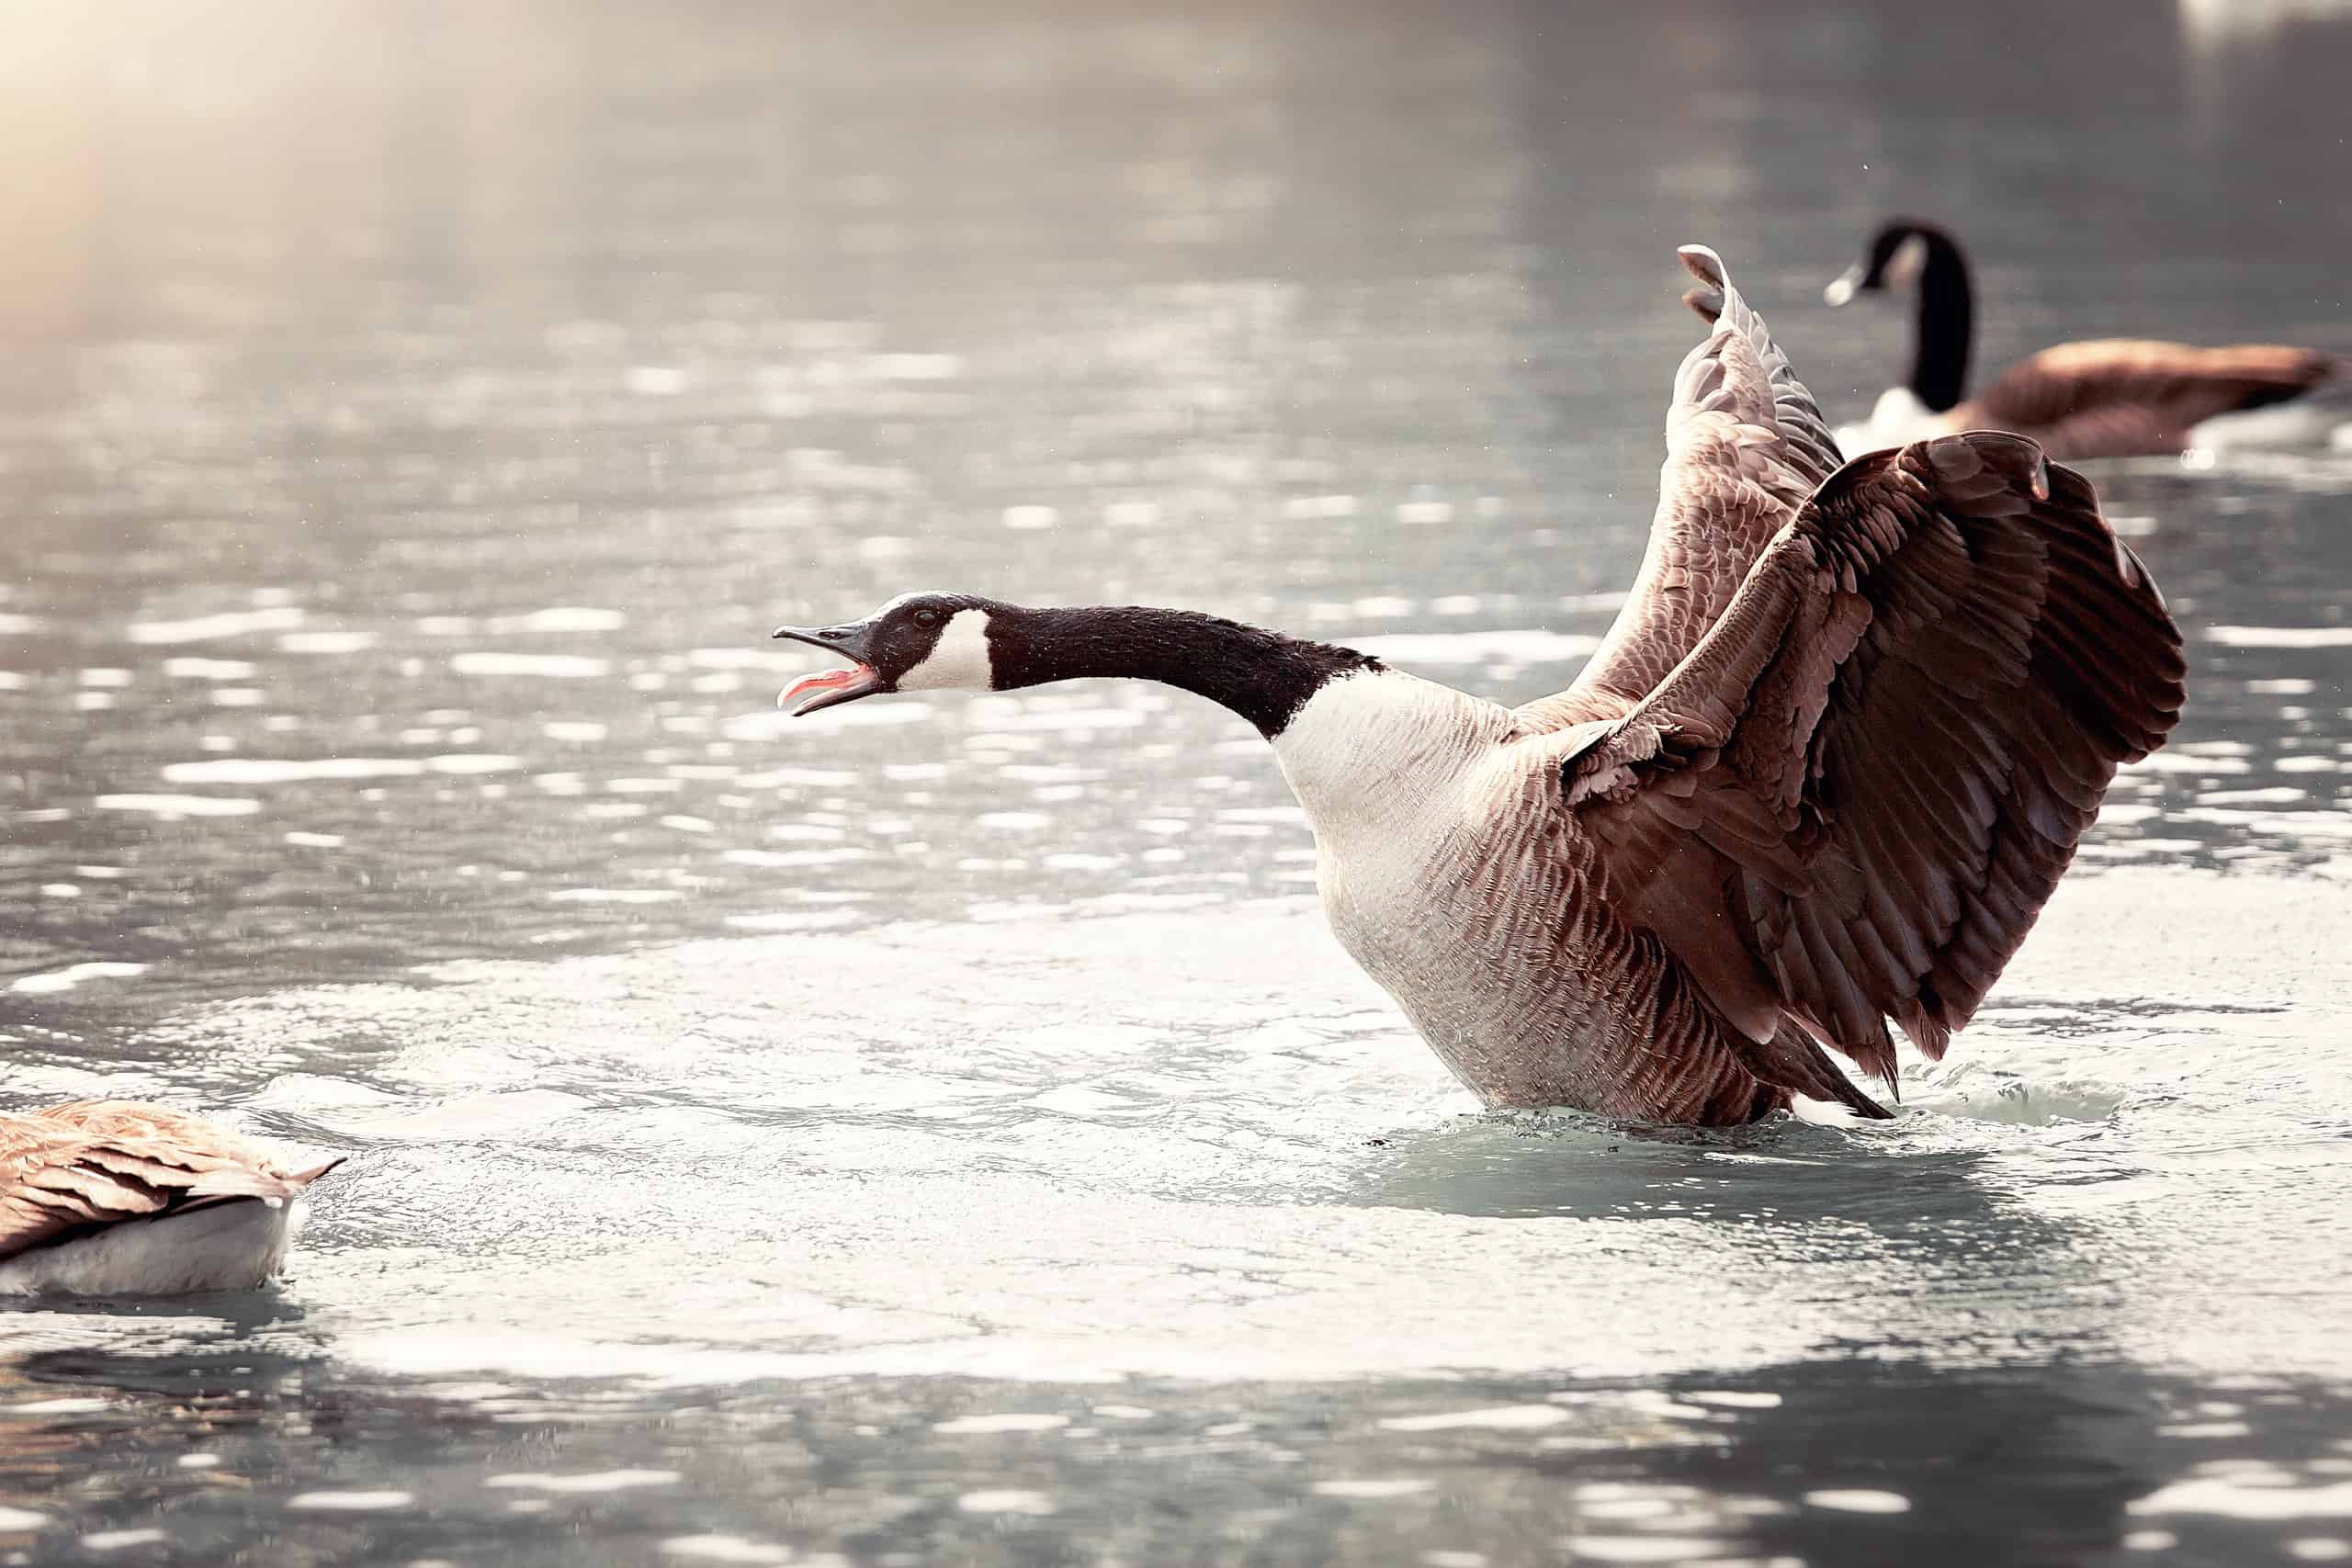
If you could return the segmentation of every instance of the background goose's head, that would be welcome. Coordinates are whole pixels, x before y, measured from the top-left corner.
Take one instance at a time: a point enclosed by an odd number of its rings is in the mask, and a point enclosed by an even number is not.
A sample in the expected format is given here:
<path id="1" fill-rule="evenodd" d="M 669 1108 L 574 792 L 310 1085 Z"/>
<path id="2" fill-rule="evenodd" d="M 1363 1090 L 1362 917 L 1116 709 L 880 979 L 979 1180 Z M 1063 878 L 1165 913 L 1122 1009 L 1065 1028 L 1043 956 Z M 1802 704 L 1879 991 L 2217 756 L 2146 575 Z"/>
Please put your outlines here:
<path id="1" fill-rule="evenodd" d="M 777 704 L 799 716 L 878 693 L 938 689 L 991 690 L 995 688 L 989 635 L 990 613 L 1003 607 L 971 595 L 930 592 L 905 594 L 888 602 L 865 619 L 819 629 L 781 626 L 772 635 L 808 644 L 852 661 L 848 668 L 823 671 L 797 679 L 778 694 Z"/>
<path id="2" fill-rule="evenodd" d="M 1858 293 L 1905 289 L 1920 280 L 1931 250 L 1939 242 L 1949 247 L 1951 239 L 1938 226 L 1915 219 L 1900 219 L 1886 223 L 1876 232 L 1864 257 L 1825 288 L 1824 301 L 1833 307 L 1847 305 Z"/>

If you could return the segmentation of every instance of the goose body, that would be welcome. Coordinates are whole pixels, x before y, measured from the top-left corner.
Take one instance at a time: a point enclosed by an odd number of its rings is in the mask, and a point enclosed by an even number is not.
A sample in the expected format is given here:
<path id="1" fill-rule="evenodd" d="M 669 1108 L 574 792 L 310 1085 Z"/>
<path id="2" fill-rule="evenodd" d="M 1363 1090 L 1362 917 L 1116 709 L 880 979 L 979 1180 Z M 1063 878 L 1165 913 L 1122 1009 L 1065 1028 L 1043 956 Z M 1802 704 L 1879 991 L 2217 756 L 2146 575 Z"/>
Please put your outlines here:
<path id="1" fill-rule="evenodd" d="M 1277 762 L 1317 830 L 1318 890 L 1329 922 L 1345 951 L 1383 986 L 1453 1073 L 1493 1105 L 1577 1107 L 1634 1119 L 1709 1123 L 1746 1122 L 1789 1102 L 1787 1087 L 1764 1083 L 1744 1066 L 1723 1021 L 1619 914 L 1598 847 L 1559 808 L 1562 757 L 1574 735 L 1531 728 L 1512 711 L 1401 671 L 1379 669 L 1329 682 L 1272 742 Z M 1825 1060 L 1799 1080 L 1810 1098 L 1844 1100 L 1865 1114 L 1882 1113 Z"/>
<path id="2" fill-rule="evenodd" d="M 0 1114 L 0 1293 L 170 1294 L 253 1288 L 277 1273 L 304 1215 L 303 1191 L 338 1161 L 298 1170 L 282 1166 L 265 1150 L 218 1127 L 162 1107 L 126 1101 L 82 1101 L 27 1113 Z"/>
<path id="3" fill-rule="evenodd" d="M 2328 442 L 2335 430 L 2352 423 L 2352 360 L 2317 349 L 2266 344 L 2205 347 L 2153 339 L 2086 340 L 2063 344 L 2030 355 L 1970 396 L 1965 388 L 1973 348 L 1973 289 L 1965 258 L 1953 236 L 1938 226 L 1906 219 L 1883 227 L 1864 259 L 1824 289 L 1826 302 L 1841 306 L 1860 292 L 1914 288 L 1917 305 L 1913 365 L 1907 382 L 1883 392 L 1865 423 L 1838 429 L 1838 440 L 1848 451 L 1871 451 L 1973 429 L 2004 430 L 2030 436 L 2052 457 L 2078 458 L 2175 453 L 2192 448 Z"/>
<path id="4" fill-rule="evenodd" d="M 1569 690 L 1512 709 L 1393 669 L 1363 653 L 1187 612 L 1140 607 L 1035 608 L 951 592 L 906 594 L 853 625 L 778 631 L 853 661 L 796 682 L 778 700 L 802 713 L 899 689 L 1003 689 L 1092 675 L 1158 679 L 1218 701 L 1259 728 L 1316 833 L 1321 898 L 1336 935 L 1464 1082 L 1496 1106 L 1571 1106 L 1623 1118 L 1711 1124 L 1747 1122 L 1807 1097 L 1886 1115 L 1838 1069 L 1832 1050 L 1893 1084 L 1892 1019 L 1931 1057 L 1972 1014 L 2055 886 L 2118 764 L 2160 745 L 2181 706 L 2179 637 L 2143 567 L 2100 519 L 2089 485 L 2014 435 L 1973 432 L 1843 463 L 1813 400 L 1710 251 L 1682 253 L 1702 287 L 1686 298 L 1713 327 L 1678 373 L 1659 507 L 1638 581 L 1611 633 Z"/>

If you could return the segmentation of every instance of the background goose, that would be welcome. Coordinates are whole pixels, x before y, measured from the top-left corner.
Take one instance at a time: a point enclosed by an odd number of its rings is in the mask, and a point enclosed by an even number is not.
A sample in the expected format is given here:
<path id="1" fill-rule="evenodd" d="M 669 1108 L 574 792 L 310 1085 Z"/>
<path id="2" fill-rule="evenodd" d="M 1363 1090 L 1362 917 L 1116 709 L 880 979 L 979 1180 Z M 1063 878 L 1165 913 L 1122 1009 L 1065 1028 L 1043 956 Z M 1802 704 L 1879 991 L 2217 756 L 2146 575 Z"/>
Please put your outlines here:
<path id="1" fill-rule="evenodd" d="M 0 1293 L 165 1294 L 254 1287 L 277 1272 L 304 1214 L 300 1193 L 341 1161 L 290 1170 L 261 1148 L 219 1127 L 152 1104 L 84 1100 L 28 1113 L 0 1114 Z"/>
<path id="2" fill-rule="evenodd" d="M 1863 259 L 1825 288 L 1826 302 L 1841 307 L 1860 292 L 1917 288 L 1917 320 L 1913 364 L 1908 382 L 1883 392 L 1867 424 L 1839 429 L 1838 439 L 1851 451 L 1871 450 L 1968 429 L 1999 429 L 2029 435 L 2059 458 L 2163 454 L 2246 440 L 2326 439 L 2333 426 L 2352 421 L 2352 361 L 2323 351 L 2270 344 L 2207 348 L 2154 340 L 2118 339 L 2073 342 L 2044 350 L 2014 366 L 1972 398 L 1964 396 L 1973 344 L 1973 292 L 1967 263 L 1955 239 L 1939 225 L 1901 219 L 1881 228 Z"/>
<path id="3" fill-rule="evenodd" d="M 1159 680 L 1222 703 L 1265 734 L 1317 838 L 1321 897 L 1336 933 L 1464 1082 L 1497 1106 L 1571 1105 L 1614 1116 L 1702 1123 L 1749 1122 L 1805 1095 L 1883 1116 L 1823 1052 L 1829 1045 L 1893 1084 L 1892 1017 L 1931 1058 L 1972 1014 L 2054 887 L 2118 764 L 2160 745 L 2182 705 L 2180 637 L 2142 566 L 2100 519 L 2090 486 L 2016 436 L 1981 433 L 1940 438 L 1843 465 L 1810 396 L 1708 250 L 1681 253 L 1703 286 L 1686 298 L 1715 328 L 1679 367 L 1655 526 L 1634 590 L 1602 647 L 1569 690 L 1513 710 L 1396 671 L 1363 653 L 1176 609 L 1025 607 L 960 593 L 910 593 L 853 625 L 777 631 L 853 661 L 789 685 L 778 699 L 802 715 L 893 690 L 1015 688 L 1092 675 Z"/>

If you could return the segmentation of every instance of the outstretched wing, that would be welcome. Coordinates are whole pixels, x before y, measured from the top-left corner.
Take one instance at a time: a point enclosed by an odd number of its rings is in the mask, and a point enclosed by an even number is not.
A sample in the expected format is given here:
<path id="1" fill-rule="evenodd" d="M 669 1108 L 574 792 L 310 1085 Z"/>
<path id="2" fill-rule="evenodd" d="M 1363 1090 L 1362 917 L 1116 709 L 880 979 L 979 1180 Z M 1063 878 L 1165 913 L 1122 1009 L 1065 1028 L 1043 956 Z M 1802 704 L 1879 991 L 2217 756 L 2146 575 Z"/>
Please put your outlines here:
<path id="1" fill-rule="evenodd" d="M 1687 654 L 1724 610 L 1758 554 L 1841 461 L 1827 424 L 1762 321 L 1745 302 L 1713 250 L 1686 245 L 1679 255 L 1702 286 L 1687 293 L 1684 300 L 1714 328 L 1681 362 L 1667 422 L 1668 457 L 1661 471 L 1661 491 L 1644 562 L 1624 606 L 1605 639 L 1569 690 L 1519 709 L 1524 727 L 1539 733 L 1597 718 L 1613 718 L 1649 692 Z"/>
<path id="2" fill-rule="evenodd" d="M 1719 621 L 1657 690 L 1565 760 L 1568 800 L 1602 845 L 1611 886 L 1633 889 L 1663 940 L 1751 1039 L 1770 1038 L 1760 978 L 1790 1019 L 1892 1082 L 1891 1016 L 1930 1058 L 1972 1015 L 2054 889 L 2117 767 L 2160 746 L 2183 705 L 2181 637 L 2143 566 L 2101 519 L 2090 484 L 2018 436 L 1975 431 L 1869 456 L 1840 468 L 1770 546 Z M 1721 953 L 1727 931 L 1755 961 L 1747 976 Z"/>

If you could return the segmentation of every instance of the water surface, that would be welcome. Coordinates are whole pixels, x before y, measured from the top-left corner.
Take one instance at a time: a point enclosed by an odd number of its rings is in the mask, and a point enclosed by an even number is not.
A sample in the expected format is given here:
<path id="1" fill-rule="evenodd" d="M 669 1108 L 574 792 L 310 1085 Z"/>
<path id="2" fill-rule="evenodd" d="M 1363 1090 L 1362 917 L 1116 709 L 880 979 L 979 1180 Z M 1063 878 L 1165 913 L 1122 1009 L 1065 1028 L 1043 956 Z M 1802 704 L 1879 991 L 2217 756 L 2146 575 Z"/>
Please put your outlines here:
<path id="1" fill-rule="evenodd" d="M 1821 310 L 1817 289 L 1888 209 L 1942 214 L 1978 249 L 1987 367 L 2065 335 L 2265 336 L 2344 345 L 2350 23 L 2324 7 L 1660 8 L 1596 23 L 1532 6 L 687 9 L 349 5 L 30 8 L 0 70 L 12 251 L 0 267 L 0 1024 L 8 1098 L 152 1094 L 352 1159 L 324 1188 L 290 1280 L 250 1297 L 12 1314 L 0 1326 L 0 1551 L 148 1562 L 2267 1562 L 2352 1555 L 2352 1092 L 2345 1089 L 2352 457 L 2323 453 L 2104 465 L 2095 478 L 2191 638 L 2193 702 L 2171 748 L 2120 779 L 2076 873 L 1950 1064 L 1911 1077 L 1898 1123 L 1684 1135 L 1477 1111 L 1320 927 L 1308 836 L 1259 740 L 1220 709 L 1141 685 L 882 700 L 796 724 L 769 705 L 807 660 L 763 635 L 934 585 L 1038 602 L 1170 602 L 1311 632 L 1510 702 L 1561 687 L 1612 615 L 1647 525 L 1671 367 L 1693 338 L 1671 246 L 1714 243 L 1837 416 L 1863 409 L 1903 355 L 1898 312 Z"/>

